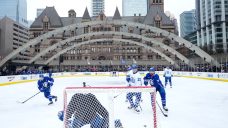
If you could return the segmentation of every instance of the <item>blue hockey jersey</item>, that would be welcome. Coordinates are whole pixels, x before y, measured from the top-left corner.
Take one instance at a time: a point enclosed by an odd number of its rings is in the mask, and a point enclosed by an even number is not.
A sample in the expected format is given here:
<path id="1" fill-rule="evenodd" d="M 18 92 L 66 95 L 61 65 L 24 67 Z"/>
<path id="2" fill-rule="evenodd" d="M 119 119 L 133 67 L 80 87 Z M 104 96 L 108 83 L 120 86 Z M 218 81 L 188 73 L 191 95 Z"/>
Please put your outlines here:
<path id="1" fill-rule="evenodd" d="M 160 79 L 158 74 L 151 75 L 150 73 L 147 73 L 145 77 L 144 78 L 144 84 L 147 85 L 148 85 L 148 83 L 152 86 L 156 87 L 154 88 L 158 88 L 163 87 L 163 85 Z"/>
<path id="2" fill-rule="evenodd" d="M 38 80 L 38 89 L 42 92 L 50 92 L 51 85 L 52 87 L 53 85 L 54 79 L 49 77 L 45 77 L 41 80 Z"/>

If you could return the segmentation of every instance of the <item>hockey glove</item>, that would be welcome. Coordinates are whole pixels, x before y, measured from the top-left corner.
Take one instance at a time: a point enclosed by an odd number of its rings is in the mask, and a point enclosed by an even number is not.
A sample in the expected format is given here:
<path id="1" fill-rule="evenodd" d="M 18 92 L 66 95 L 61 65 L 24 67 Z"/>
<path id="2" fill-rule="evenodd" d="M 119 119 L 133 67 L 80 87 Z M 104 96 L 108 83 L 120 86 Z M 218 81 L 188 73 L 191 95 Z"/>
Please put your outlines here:
<path id="1" fill-rule="evenodd" d="M 52 81 L 48 83 L 50 85 L 48 86 L 53 86 L 53 82 Z"/>
<path id="2" fill-rule="evenodd" d="M 64 112 L 62 111 L 60 111 L 59 110 L 58 115 L 59 120 L 63 121 L 64 117 Z"/>
<path id="3" fill-rule="evenodd" d="M 128 82 L 130 82 L 131 78 L 130 80 L 130 77 L 127 77 L 126 80 Z"/>
<path id="4" fill-rule="evenodd" d="M 148 85 L 148 81 L 146 79 L 144 82 L 145 87 L 146 86 Z"/>
<path id="5" fill-rule="evenodd" d="M 41 91 L 39 92 L 44 92 L 45 89 L 43 88 L 38 89 Z"/>

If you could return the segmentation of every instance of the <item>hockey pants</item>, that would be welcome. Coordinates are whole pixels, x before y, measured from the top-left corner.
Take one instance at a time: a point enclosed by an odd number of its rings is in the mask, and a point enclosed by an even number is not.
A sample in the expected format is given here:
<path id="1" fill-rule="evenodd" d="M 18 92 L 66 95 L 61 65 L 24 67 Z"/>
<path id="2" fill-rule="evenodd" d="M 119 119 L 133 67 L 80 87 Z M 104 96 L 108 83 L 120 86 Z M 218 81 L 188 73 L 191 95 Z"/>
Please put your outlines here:
<path id="1" fill-rule="evenodd" d="M 169 81 L 170 85 L 171 87 L 172 85 L 171 77 L 165 77 L 165 87 Z"/>
<path id="2" fill-rule="evenodd" d="M 162 105 L 163 107 L 166 106 L 166 93 L 164 88 L 162 87 L 158 87 L 157 89 L 156 87 L 156 92 L 159 92 L 161 99 Z M 151 96 L 152 101 L 154 101 L 153 98 L 153 96 Z M 155 101 L 156 103 L 156 98 Z"/>
<path id="3" fill-rule="evenodd" d="M 45 99 L 46 98 L 50 100 L 48 101 L 52 101 L 52 99 L 56 96 L 53 96 L 49 93 L 51 92 L 44 92 Z"/>

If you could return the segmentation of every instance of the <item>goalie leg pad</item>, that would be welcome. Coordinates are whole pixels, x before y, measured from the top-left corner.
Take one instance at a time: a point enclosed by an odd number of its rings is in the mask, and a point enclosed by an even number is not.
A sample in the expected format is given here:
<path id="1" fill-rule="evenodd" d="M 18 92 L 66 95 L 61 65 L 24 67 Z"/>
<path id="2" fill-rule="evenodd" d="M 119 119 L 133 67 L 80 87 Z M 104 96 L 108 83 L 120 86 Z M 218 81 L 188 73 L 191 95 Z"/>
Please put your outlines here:
<path id="1" fill-rule="evenodd" d="M 138 107 L 141 100 L 141 93 L 139 92 L 140 93 L 135 93 L 136 98 L 135 101 L 135 108 L 137 108 Z"/>
<path id="2" fill-rule="evenodd" d="M 123 126 L 120 120 L 121 119 L 116 119 L 114 123 L 115 123 L 115 128 L 123 128 Z"/>
<path id="3" fill-rule="evenodd" d="M 131 109 L 133 107 L 135 107 L 133 100 L 134 93 L 131 93 L 131 92 L 127 94 L 127 98 L 130 104 Z"/>

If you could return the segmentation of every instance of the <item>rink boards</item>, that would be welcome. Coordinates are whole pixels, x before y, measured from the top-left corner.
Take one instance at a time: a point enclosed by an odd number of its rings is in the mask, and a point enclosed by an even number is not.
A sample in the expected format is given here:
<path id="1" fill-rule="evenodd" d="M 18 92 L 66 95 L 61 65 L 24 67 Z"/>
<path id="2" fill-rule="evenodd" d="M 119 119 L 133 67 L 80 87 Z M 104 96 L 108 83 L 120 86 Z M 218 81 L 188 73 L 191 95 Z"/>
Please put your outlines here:
<path id="1" fill-rule="evenodd" d="M 228 73 L 220 73 L 202 72 L 183 72 L 175 71 L 174 70 L 173 75 L 178 77 L 195 78 L 199 79 L 212 80 L 219 81 L 228 82 Z M 14 84 L 30 82 L 35 81 L 39 78 L 39 74 L 32 74 L 30 75 L 23 75 L 5 76 L 0 76 L 0 86 L 4 86 Z M 55 78 L 66 77 L 94 77 L 99 76 L 97 77 L 104 76 L 111 76 L 110 72 L 62 72 L 60 73 L 53 73 L 53 77 Z M 126 72 L 118 72 L 118 76 L 125 76 L 126 74 Z M 157 71 L 158 75 L 159 73 L 161 77 L 164 71 Z M 140 73 L 143 77 L 148 72 L 140 72 Z"/>

